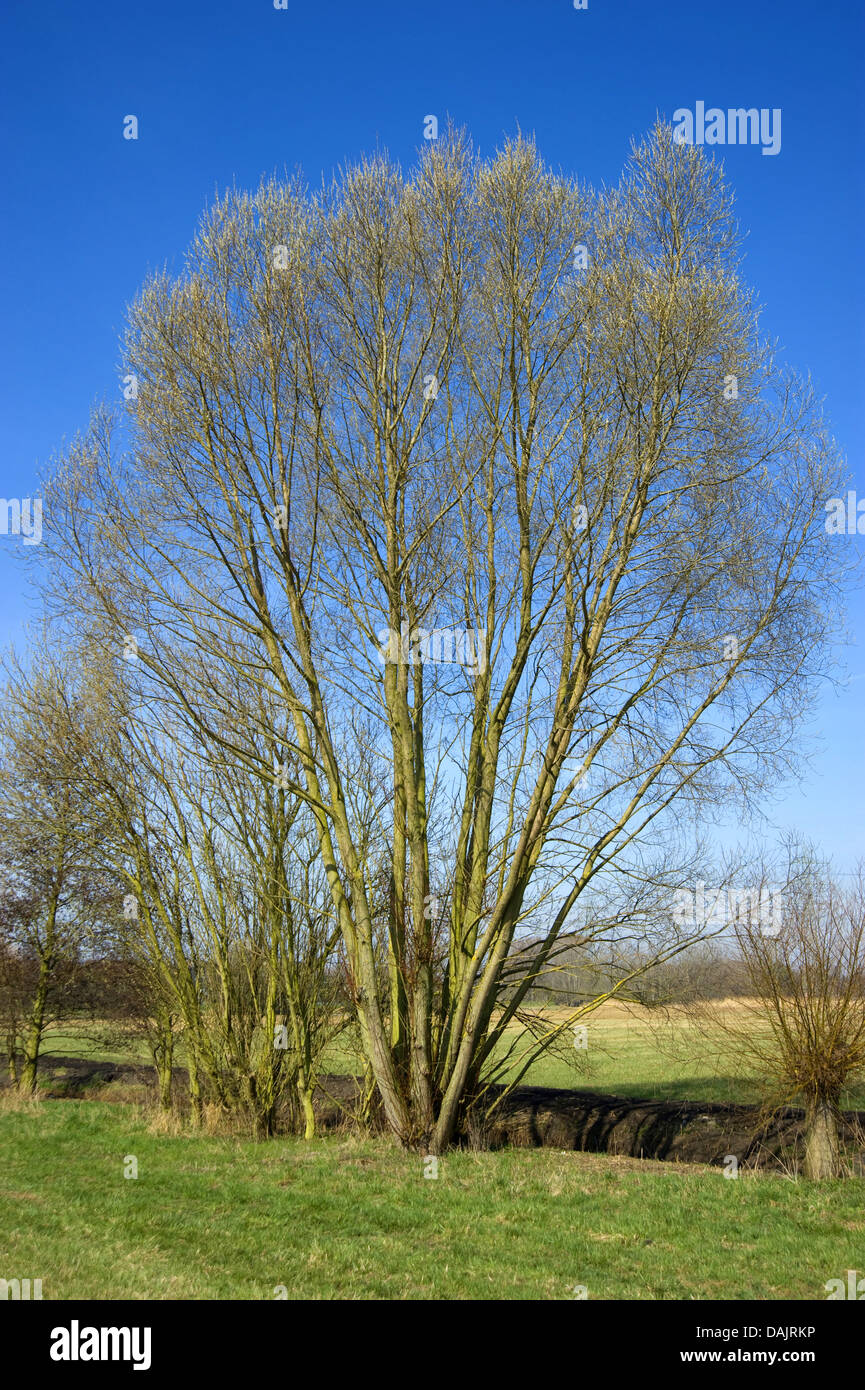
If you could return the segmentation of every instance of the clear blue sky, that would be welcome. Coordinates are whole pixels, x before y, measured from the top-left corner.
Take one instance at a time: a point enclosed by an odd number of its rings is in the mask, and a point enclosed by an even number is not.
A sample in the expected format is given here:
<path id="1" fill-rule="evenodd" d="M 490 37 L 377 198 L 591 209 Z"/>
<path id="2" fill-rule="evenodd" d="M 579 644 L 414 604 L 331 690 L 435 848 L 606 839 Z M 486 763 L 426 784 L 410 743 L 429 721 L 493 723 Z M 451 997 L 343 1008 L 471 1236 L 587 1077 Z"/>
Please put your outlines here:
<path id="1" fill-rule="evenodd" d="M 255 186 L 262 174 L 300 166 L 313 184 L 343 162 L 380 145 L 410 165 L 428 113 L 467 126 L 483 153 L 518 127 L 534 134 L 546 160 L 598 183 L 616 181 L 631 140 L 680 106 L 782 108 L 782 148 L 774 158 L 749 145 L 723 150 L 742 225 L 750 230 L 745 271 L 765 307 L 764 330 L 778 338 L 790 363 L 813 372 L 861 497 L 865 495 L 863 385 L 865 378 L 865 199 L 863 195 L 865 7 L 856 0 L 729 0 L 725 5 L 685 5 L 668 0 L 589 0 L 588 11 L 575 11 L 571 0 L 312 1 L 276 11 L 271 0 L 90 0 L 79 6 L 52 0 L 6 0 L 0 28 L 0 132 L 3 179 L 0 268 L 3 329 L 0 347 L 0 490 L 5 497 L 28 497 L 51 454 L 84 423 L 95 398 L 119 395 L 118 342 L 125 306 L 150 268 L 178 266 L 204 202 L 225 185 Z M 817 838 L 846 868 L 864 849 L 865 604 L 860 593 L 851 607 L 853 681 L 841 697 L 827 696 L 820 714 L 824 749 L 772 816 Z M 0 535 L 0 643 L 19 640 L 27 609 L 15 538 Z M 122 139 L 123 117 L 139 117 L 139 140 Z M 837 539 L 862 551 L 865 537 Z"/>

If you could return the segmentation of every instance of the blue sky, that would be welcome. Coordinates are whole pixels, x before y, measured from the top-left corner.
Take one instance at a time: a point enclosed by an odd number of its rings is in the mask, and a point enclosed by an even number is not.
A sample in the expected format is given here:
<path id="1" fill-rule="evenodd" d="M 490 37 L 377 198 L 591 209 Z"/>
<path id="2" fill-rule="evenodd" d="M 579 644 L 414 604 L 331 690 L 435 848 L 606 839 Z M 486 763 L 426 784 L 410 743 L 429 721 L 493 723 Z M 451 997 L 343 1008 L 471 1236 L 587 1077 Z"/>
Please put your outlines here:
<path id="1" fill-rule="evenodd" d="M 4 187 L 0 220 L 0 292 L 5 330 L 0 343 L 0 489 L 5 497 L 29 497 L 52 454 L 84 424 L 94 399 L 120 396 L 119 339 L 125 306 L 151 268 L 178 267 L 204 203 L 227 185 L 256 186 L 262 174 L 301 167 L 312 184 L 363 152 L 382 146 L 407 166 L 413 161 L 427 113 L 465 125 L 484 153 L 517 128 L 534 135 L 546 160 L 597 184 L 616 181 L 631 141 L 663 116 L 703 99 L 707 106 L 782 108 L 782 146 L 778 156 L 764 156 L 757 145 L 723 150 L 742 226 L 750 231 L 744 271 L 765 307 L 763 325 L 793 365 L 813 373 L 860 497 L 865 495 L 863 184 L 865 8 L 851 0 L 730 0 L 724 5 L 691 7 L 665 0 L 591 0 L 583 12 L 567 0 L 444 0 L 434 5 L 338 0 L 274 10 L 273 0 L 91 0 L 79 7 L 52 0 L 6 0 L 0 36 L 0 136 Z M 850 685 L 841 696 L 826 694 L 817 729 L 824 743 L 810 770 L 770 809 L 772 821 L 813 835 L 847 869 L 863 850 L 863 709 L 865 705 L 865 602 L 858 592 L 851 603 Z M 27 609 L 18 538 L 0 535 L 0 642 L 19 641 Z M 123 140 L 123 118 L 132 113 L 140 120 L 138 141 Z M 865 537 L 838 537 L 838 542 L 862 550 Z"/>

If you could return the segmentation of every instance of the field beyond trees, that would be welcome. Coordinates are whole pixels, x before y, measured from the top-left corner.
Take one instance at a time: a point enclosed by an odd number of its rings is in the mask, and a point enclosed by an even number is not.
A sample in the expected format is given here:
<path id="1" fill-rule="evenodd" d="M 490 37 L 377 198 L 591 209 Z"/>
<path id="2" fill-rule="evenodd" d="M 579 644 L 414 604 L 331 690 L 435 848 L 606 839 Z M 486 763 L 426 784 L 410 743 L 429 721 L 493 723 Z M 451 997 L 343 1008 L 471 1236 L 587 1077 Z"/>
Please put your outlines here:
<path id="1" fill-rule="evenodd" d="M 554 1049 L 533 1062 L 523 1080 L 524 1084 L 603 1092 L 624 1097 L 748 1104 L 759 1104 L 764 1091 L 757 1076 L 749 1076 L 741 1058 L 731 1051 L 728 1037 L 720 1032 L 696 1037 L 686 1009 L 655 1009 L 609 1000 L 587 1016 L 586 1048 L 577 1048 L 571 1031 L 558 1040 Z M 108 1033 L 98 1022 L 67 1022 L 48 1031 L 43 1056 L 44 1073 L 39 1086 L 57 1096 L 59 1081 L 51 1057 L 75 1057 L 152 1066 L 143 1039 L 133 1032 L 124 1040 L 112 1024 L 110 1043 L 100 1042 L 100 1033 Z M 332 1045 L 324 1057 L 324 1071 L 331 1073 L 354 1073 L 363 1070 L 363 1056 L 347 1042 Z M 513 1023 L 508 1030 L 505 1047 L 513 1047 L 512 1057 L 517 1057 L 530 1041 L 524 1024 Z M 848 1087 L 842 1098 L 842 1109 L 865 1109 L 865 1084 Z M 573 1012 L 565 1008 L 551 1007 L 524 1011 L 555 1026 Z M 732 1020 L 755 1002 L 741 998 L 719 1001 L 719 1013 Z M 128 1089 L 121 1080 L 102 1087 L 95 1081 L 105 1100 Z M 175 1057 L 177 1067 L 185 1067 L 185 1053 L 181 1039 Z"/>

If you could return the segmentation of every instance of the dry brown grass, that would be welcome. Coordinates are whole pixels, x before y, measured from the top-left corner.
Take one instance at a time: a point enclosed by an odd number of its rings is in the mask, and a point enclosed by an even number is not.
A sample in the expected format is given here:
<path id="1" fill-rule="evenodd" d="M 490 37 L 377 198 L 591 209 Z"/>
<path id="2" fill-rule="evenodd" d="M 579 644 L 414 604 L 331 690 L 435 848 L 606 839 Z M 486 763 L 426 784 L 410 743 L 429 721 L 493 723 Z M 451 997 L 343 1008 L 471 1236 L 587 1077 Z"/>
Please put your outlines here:
<path id="1" fill-rule="evenodd" d="M 167 1111 L 157 1107 L 150 1110 L 147 1120 L 147 1126 L 149 1133 L 161 1137 L 178 1137 L 189 1131 L 190 1125 L 184 1121 L 182 1116 L 174 1111 Z"/>
<path id="2" fill-rule="evenodd" d="M 13 1086 L 9 1085 L 0 1088 L 0 1110 L 9 1113 L 25 1113 L 37 1111 L 42 1103 L 42 1096 L 38 1091 L 33 1093 L 26 1093 Z"/>

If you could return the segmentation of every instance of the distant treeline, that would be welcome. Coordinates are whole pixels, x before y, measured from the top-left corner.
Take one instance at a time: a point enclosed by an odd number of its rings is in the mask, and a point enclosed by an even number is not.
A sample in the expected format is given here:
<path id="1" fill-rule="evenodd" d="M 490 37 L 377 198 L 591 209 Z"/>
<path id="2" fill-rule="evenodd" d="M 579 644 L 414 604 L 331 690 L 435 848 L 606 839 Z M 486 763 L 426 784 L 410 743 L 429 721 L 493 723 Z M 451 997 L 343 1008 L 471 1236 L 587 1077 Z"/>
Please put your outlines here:
<path id="1" fill-rule="evenodd" d="M 648 1006 L 747 996 L 753 992 L 746 963 L 728 946 L 726 950 L 713 943 L 698 943 L 665 960 L 652 962 L 650 958 L 639 954 L 605 956 L 578 946 L 564 947 L 528 994 L 527 1002 L 537 1005 L 544 1003 L 575 1007 L 587 999 L 595 998 L 617 986 L 616 997 L 635 1001 Z"/>

